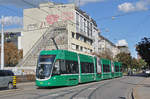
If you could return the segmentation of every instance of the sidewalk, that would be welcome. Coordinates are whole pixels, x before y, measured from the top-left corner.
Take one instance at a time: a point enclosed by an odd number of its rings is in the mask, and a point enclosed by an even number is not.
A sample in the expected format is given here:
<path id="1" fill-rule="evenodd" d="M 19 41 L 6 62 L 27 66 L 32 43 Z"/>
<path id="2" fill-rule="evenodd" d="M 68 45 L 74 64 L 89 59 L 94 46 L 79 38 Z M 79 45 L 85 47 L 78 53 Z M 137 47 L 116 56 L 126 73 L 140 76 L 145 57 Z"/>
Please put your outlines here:
<path id="1" fill-rule="evenodd" d="M 22 83 L 17 83 L 16 87 L 18 88 L 16 89 L 25 89 L 34 88 L 35 86 L 35 82 L 20 82 Z"/>
<path id="2" fill-rule="evenodd" d="M 144 80 L 133 89 L 133 95 L 134 99 L 150 99 L 150 77 L 146 78 L 144 79 L 146 80 Z"/>

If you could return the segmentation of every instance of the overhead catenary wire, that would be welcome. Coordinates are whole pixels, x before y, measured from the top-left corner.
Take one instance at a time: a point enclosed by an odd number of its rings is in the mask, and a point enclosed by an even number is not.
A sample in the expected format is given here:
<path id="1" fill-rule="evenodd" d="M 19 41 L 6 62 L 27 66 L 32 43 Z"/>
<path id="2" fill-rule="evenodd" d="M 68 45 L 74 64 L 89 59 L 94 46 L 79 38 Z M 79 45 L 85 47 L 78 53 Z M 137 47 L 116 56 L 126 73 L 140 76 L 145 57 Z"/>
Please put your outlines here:
<path id="1" fill-rule="evenodd" d="M 18 14 L 16 10 L 15 12 L 15 10 L 10 8 L 3 5 L 0 6 L 2 9 L 2 7 L 7 9 L 17 14 Z M 32 17 L 27 15 L 23 15 L 30 18 L 38 22 L 42 22 L 42 21 Z"/>
<path id="2" fill-rule="evenodd" d="M 134 11 L 136 12 L 131 12 L 119 14 L 114 15 L 110 16 L 103 17 L 101 18 L 97 18 L 96 21 L 99 21 L 111 19 L 113 20 L 118 17 L 126 16 L 135 14 L 140 13 L 142 12 L 140 11 Z M 150 9 L 148 9 L 144 11 L 149 11 Z"/>
<path id="3" fill-rule="evenodd" d="M 138 13 L 140 12 L 131 12 L 129 13 L 125 13 L 116 15 L 110 16 L 105 17 L 96 19 L 96 21 L 106 20 L 112 18 L 110 19 L 114 18 L 124 16 L 133 14 Z M 49 12 L 43 9 L 42 9 L 36 5 L 33 4 L 24 0 L 22 0 L 23 2 L 33 7 L 35 7 L 44 12 L 47 14 L 49 14 Z M 36 18 L 30 17 L 32 16 L 24 15 L 25 16 L 34 20 L 38 22 L 44 22 L 40 20 L 39 20 Z M 18 13 L 13 9 L 9 8 L 5 6 L 1 5 L 0 7 L 2 7 L 3 6 L 3 7 L 16 13 Z M 62 13 L 63 11 L 56 7 L 55 8 Z M 71 20 L 67 20 L 74 24 L 77 24 Z M 69 17 L 69 16 L 65 14 L 65 16 Z M 148 8 L 148 10 L 149 10 L 149 9 Z"/>

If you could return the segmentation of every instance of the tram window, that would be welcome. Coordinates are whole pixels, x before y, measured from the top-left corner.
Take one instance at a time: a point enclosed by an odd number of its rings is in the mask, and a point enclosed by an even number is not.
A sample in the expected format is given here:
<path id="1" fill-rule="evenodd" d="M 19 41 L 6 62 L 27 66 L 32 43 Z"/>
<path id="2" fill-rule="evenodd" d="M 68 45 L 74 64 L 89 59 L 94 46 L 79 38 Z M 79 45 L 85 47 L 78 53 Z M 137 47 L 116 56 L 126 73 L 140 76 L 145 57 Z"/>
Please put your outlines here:
<path id="1" fill-rule="evenodd" d="M 106 64 L 103 64 L 103 72 L 110 72 L 110 66 Z"/>
<path id="2" fill-rule="evenodd" d="M 90 70 L 89 71 L 90 73 L 94 73 L 94 64 L 93 63 L 89 63 Z"/>
<path id="3" fill-rule="evenodd" d="M 58 59 L 55 63 L 55 64 L 53 68 L 53 74 L 60 74 L 60 66 L 59 68 L 60 63 Z"/>
<path id="4" fill-rule="evenodd" d="M 61 74 L 66 74 L 67 72 L 67 70 L 65 64 L 65 60 L 60 60 L 60 70 Z"/>
<path id="5" fill-rule="evenodd" d="M 93 63 L 81 62 L 81 72 L 84 73 L 94 73 L 94 64 Z"/>
<path id="6" fill-rule="evenodd" d="M 76 61 L 71 61 L 67 60 L 65 61 L 67 70 L 67 74 L 74 74 L 79 72 L 78 66 L 78 62 Z"/>
<path id="7" fill-rule="evenodd" d="M 119 72 L 119 66 L 115 66 L 115 72 Z"/>

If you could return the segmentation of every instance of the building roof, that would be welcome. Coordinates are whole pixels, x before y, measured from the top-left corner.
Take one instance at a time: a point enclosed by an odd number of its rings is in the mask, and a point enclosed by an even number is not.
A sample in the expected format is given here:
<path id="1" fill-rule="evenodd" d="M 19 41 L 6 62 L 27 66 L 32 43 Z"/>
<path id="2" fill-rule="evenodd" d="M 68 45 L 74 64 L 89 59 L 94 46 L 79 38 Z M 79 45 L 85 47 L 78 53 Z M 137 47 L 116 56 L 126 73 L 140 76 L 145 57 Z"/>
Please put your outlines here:
<path id="1" fill-rule="evenodd" d="M 107 41 L 108 42 L 113 46 L 118 47 L 116 45 L 106 38 L 104 36 L 100 35 L 99 34 L 99 38 L 101 38 Z"/>

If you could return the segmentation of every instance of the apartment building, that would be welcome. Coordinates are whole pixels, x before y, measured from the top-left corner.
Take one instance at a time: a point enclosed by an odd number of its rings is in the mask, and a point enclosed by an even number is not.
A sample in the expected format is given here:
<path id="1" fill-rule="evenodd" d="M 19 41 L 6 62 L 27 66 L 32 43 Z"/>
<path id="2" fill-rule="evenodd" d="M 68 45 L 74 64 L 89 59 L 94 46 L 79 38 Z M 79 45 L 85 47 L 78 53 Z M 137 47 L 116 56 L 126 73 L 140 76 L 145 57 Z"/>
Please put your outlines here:
<path id="1" fill-rule="evenodd" d="M 117 46 L 109 40 L 101 35 L 99 35 L 98 46 L 99 51 L 98 49 L 99 53 L 106 52 L 104 51 L 109 50 L 112 55 L 112 57 L 115 57 L 119 52 L 120 54 L 120 49 L 117 47 L 119 46 Z"/>
<path id="2" fill-rule="evenodd" d="M 51 2 L 47 3 L 41 4 L 40 3 L 39 8 L 33 8 L 25 9 L 24 12 L 24 19 L 23 17 L 24 25 L 24 29 L 22 39 L 22 43 L 23 53 L 24 57 L 26 54 L 42 36 L 43 34 L 47 32 L 51 32 L 52 33 L 51 36 L 54 36 L 55 39 L 59 49 L 65 49 L 73 51 L 80 53 L 86 54 L 90 54 L 90 53 L 95 51 L 97 47 L 99 30 L 95 21 L 88 15 L 80 9 L 73 4 L 58 4 L 50 3 Z M 55 49 L 55 47 L 50 47 L 46 49 L 48 50 Z M 48 29 L 51 28 L 50 30 Z M 53 31 L 56 30 L 55 32 Z"/>

